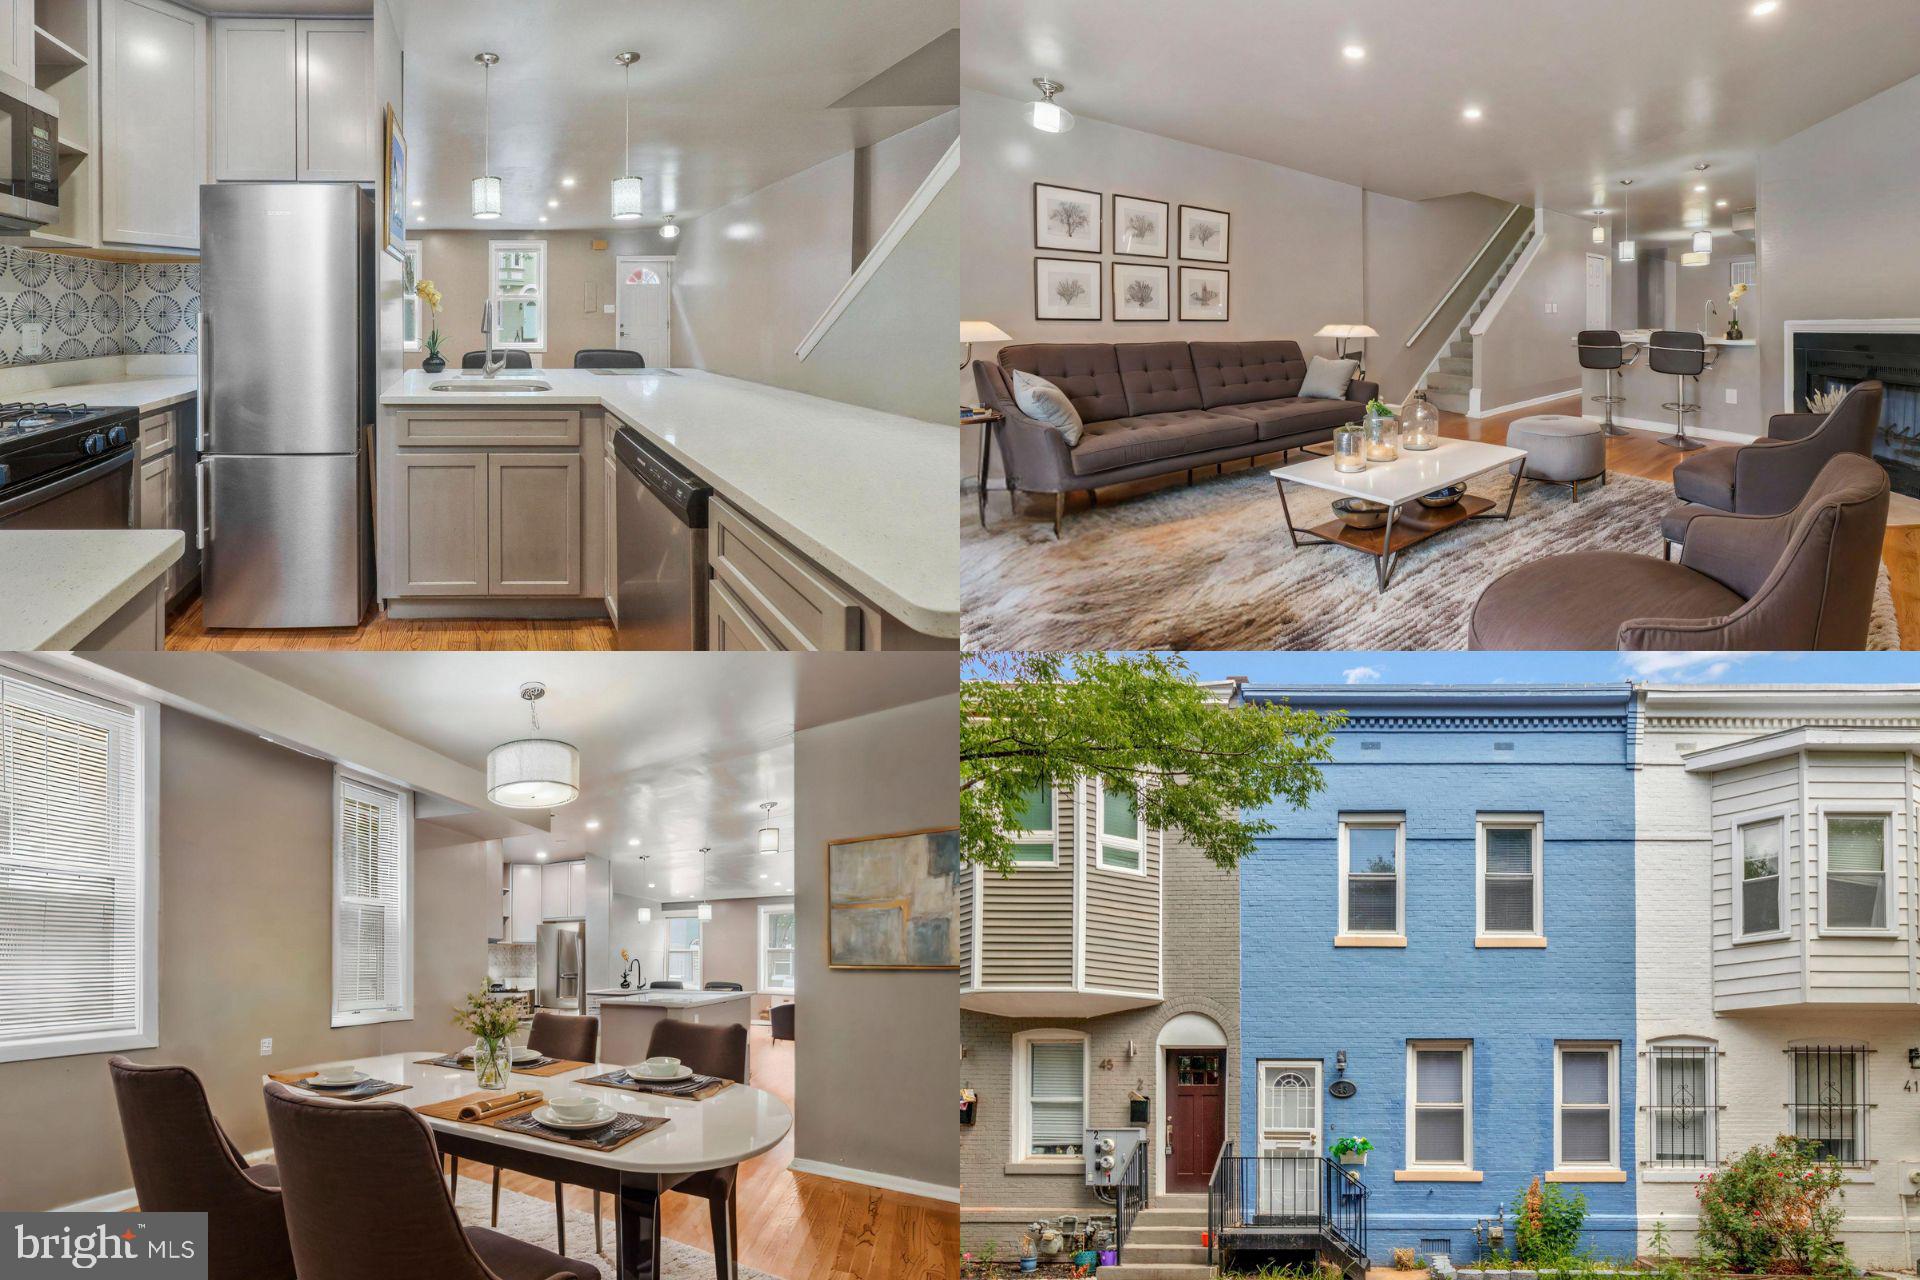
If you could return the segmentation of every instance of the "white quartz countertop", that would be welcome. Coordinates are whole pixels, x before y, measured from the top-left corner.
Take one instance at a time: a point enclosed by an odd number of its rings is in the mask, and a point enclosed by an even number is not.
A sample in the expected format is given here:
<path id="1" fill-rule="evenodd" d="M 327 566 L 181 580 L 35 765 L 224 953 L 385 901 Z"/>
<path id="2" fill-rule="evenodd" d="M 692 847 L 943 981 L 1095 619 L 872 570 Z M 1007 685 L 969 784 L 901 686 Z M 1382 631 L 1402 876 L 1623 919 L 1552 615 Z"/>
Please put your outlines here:
<path id="1" fill-rule="evenodd" d="M 1710 334 L 1701 334 L 1708 346 L 1739 348 L 1753 347 L 1757 345 L 1756 341 L 1749 339 L 1732 340 Z M 1620 332 L 1622 339 L 1631 342 L 1644 343 L 1649 340 L 1653 331 L 1644 329 Z"/>
<path id="2" fill-rule="evenodd" d="M 70 649 L 165 573 L 184 554 L 185 534 L 178 530 L 0 530 L 0 646 L 0 650 Z"/>
<path id="3" fill-rule="evenodd" d="M 550 392 L 431 392 L 428 385 L 458 377 L 456 370 L 433 376 L 414 368 L 386 390 L 383 406 L 471 406 L 509 407 L 529 403 L 598 405 L 711 484 L 718 494 L 913 629 L 949 639 L 959 635 L 958 543 L 951 516 L 951 490 L 959 443 L 958 429 L 696 370 L 605 377 L 589 370 L 541 369 L 499 375 L 549 382 Z"/>
<path id="4" fill-rule="evenodd" d="M 159 375 L 155 376 L 139 376 L 96 382 L 63 385 L 34 392 L 25 398 L 55 402 L 83 403 L 107 407 L 133 407 L 144 414 L 194 398 L 198 392 L 197 378 L 189 375 Z"/>
<path id="5" fill-rule="evenodd" d="M 625 991 L 610 990 L 602 992 L 588 992 L 592 996 L 599 999 L 603 1005 L 622 1004 L 650 1007 L 684 1007 L 703 1006 L 747 998 L 754 993 L 743 991 L 693 991 L 689 990 Z"/>

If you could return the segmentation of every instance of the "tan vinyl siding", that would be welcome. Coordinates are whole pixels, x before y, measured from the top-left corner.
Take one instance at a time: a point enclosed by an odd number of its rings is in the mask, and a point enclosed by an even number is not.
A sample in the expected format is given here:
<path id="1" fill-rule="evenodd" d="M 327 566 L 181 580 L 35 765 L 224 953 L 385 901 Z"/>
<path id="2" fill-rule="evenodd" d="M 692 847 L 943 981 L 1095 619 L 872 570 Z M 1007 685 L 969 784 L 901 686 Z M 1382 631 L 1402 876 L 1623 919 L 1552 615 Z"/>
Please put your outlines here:
<path id="1" fill-rule="evenodd" d="M 1073 883 L 1077 828 L 1072 789 L 1056 788 L 1054 802 L 1057 867 L 1022 865 L 1007 877 L 988 872 L 982 878 L 978 931 L 982 988 L 1039 986 L 1070 987 L 1073 981 Z"/>
<path id="2" fill-rule="evenodd" d="M 1085 984 L 1091 988 L 1156 993 L 1160 991 L 1161 897 L 1162 838 L 1158 829 L 1144 828 L 1142 834 L 1144 875 L 1099 868 L 1095 859 L 1089 857 L 1086 894 Z"/>
<path id="3" fill-rule="evenodd" d="M 971 987 L 973 980 L 974 942 L 975 921 L 974 916 L 976 871 L 970 867 L 963 870 L 960 879 L 957 910 L 958 918 L 958 941 L 961 984 L 963 988 Z"/>
<path id="4" fill-rule="evenodd" d="M 1799 1002 L 1802 985 L 1802 911 L 1799 870 L 1801 863 L 1801 788 L 1798 757 L 1786 757 L 1728 769 L 1714 776 L 1712 787 L 1712 833 L 1713 989 L 1716 1010 Z M 1786 880 L 1783 917 L 1786 939 L 1735 943 L 1733 898 L 1737 888 L 1734 852 L 1735 827 L 1784 811 L 1786 822 L 1781 871 Z"/>

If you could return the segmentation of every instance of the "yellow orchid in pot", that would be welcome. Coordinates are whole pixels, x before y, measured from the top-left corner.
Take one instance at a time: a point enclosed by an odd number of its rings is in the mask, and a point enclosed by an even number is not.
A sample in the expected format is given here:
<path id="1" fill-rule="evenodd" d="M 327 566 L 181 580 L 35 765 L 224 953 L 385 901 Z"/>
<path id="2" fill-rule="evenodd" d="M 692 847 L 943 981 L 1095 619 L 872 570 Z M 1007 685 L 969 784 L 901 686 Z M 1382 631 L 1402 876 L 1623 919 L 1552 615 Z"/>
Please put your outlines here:
<path id="1" fill-rule="evenodd" d="M 442 295 L 432 281 L 423 279 L 413 286 L 413 291 L 429 314 L 428 332 L 423 337 L 422 344 L 427 353 L 422 365 L 423 369 L 431 373 L 441 372 L 447 366 L 440 349 L 442 338 L 437 326 L 437 316 L 442 304 Z"/>
<path id="2" fill-rule="evenodd" d="M 1742 341 L 1743 335 L 1737 313 L 1737 303 L 1747 294 L 1749 286 L 1743 282 L 1732 286 L 1728 296 L 1729 305 L 1732 313 L 1725 337 L 1730 341 Z"/>

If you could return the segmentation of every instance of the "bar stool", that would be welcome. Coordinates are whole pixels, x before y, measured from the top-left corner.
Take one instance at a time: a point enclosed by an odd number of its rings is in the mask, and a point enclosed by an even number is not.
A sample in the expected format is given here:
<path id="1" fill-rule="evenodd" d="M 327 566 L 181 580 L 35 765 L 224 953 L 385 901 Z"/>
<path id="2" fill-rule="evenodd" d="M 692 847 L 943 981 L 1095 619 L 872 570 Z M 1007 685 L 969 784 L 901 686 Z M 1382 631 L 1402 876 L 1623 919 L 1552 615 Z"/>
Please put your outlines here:
<path id="1" fill-rule="evenodd" d="M 1591 400 L 1604 406 L 1603 433 L 1608 436 L 1624 436 L 1630 433 L 1613 421 L 1614 406 L 1625 403 L 1625 396 L 1614 394 L 1614 378 L 1617 372 L 1631 365 L 1644 350 L 1639 344 L 1624 344 L 1618 330 L 1586 330 L 1580 332 L 1576 341 L 1581 368 L 1603 371 L 1605 378 L 1605 394 L 1594 396 Z"/>
<path id="2" fill-rule="evenodd" d="M 1690 377 L 1697 382 L 1700 374 L 1713 366 L 1718 350 L 1707 350 L 1703 334 L 1695 332 L 1660 330 L 1653 333 L 1649 341 L 1649 366 L 1654 372 L 1675 375 L 1679 398 L 1673 402 L 1663 402 L 1661 408 L 1676 413 L 1676 434 L 1661 438 L 1659 442 L 1684 451 L 1698 450 L 1703 444 L 1686 436 L 1686 415 L 1699 413 L 1701 405 L 1686 400 L 1686 380 Z"/>

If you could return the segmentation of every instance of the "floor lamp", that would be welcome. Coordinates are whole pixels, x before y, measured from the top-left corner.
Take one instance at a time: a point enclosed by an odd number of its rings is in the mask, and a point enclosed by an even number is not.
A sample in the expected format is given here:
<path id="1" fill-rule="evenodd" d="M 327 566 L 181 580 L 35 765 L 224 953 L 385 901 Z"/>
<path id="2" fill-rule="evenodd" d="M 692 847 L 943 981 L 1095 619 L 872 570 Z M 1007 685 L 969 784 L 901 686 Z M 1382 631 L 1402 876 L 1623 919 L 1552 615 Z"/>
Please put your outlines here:
<path id="1" fill-rule="evenodd" d="M 1315 336 L 1322 338 L 1333 338 L 1339 341 L 1338 354 L 1343 359 L 1349 358 L 1346 347 L 1349 339 L 1358 339 L 1363 340 L 1379 336 L 1376 330 L 1365 324 L 1329 324 L 1322 327 Z M 1363 367 L 1356 371 L 1356 376 L 1364 377 L 1365 371 Z M 1364 364 L 1364 353 L 1359 358 Z"/>
<path id="2" fill-rule="evenodd" d="M 966 346 L 965 357 L 960 368 L 963 372 L 972 361 L 971 351 L 974 344 L 984 342 L 1009 342 L 1011 336 L 990 322 L 961 320 L 960 325 L 960 341 Z"/>

